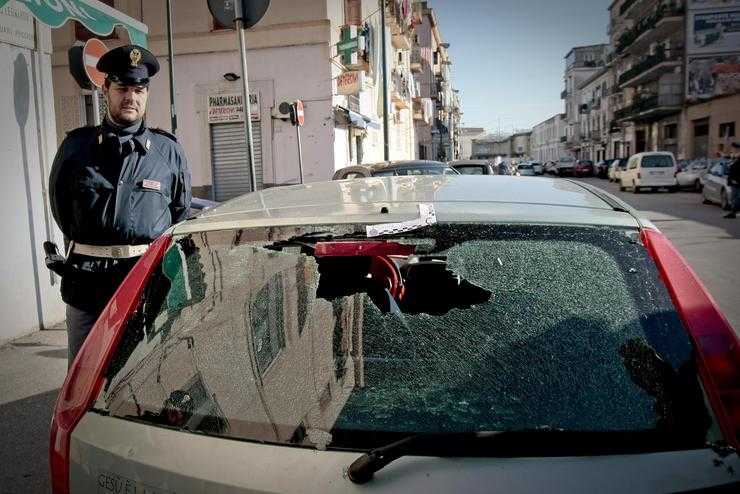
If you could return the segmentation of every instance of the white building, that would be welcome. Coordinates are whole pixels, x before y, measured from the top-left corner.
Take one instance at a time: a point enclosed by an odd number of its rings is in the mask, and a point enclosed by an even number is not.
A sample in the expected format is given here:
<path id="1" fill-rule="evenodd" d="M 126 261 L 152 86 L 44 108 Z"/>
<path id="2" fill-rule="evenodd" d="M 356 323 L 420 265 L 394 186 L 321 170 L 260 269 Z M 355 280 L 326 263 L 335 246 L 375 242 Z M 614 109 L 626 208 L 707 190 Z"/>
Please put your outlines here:
<path id="1" fill-rule="evenodd" d="M 258 188 L 298 183 L 299 171 L 296 129 L 277 111 L 280 103 L 303 99 L 307 123 L 301 129 L 304 182 L 329 180 L 335 170 L 351 164 L 382 161 L 384 157 L 380 17 L 376 0 L 273 0 L 264 18 L 247 35 L 249 73 Z M 236 32 L 215 22 L 203 0 L 182 0 L 173 3 L 174 64 L 178 125 L 177 134 L 189 160 L 195 195 L 223 200 L 251 190 L 242 121 L 221 122 L 214 118 L 214 105 L 229 100 L 215 96 L 240 96 L 242 81 L 228 81 L 241 72 Z M 387 9 L 387 59 L 389 63 L 389 150 L 391 160 L 415 157 L 412 99 L 416 94 L 410 71 L 412 19 L 408 2 L 391 2 Z M 150 26 L 150 49 L 159 59 L 163 71 L 152 80 L 148 124 L 170 130 L 170 112 L 165 2 L 116 1 L 116 5 L 127 14 Z M 67 71 L 67 50 L 80 36 L 72 25 L 54 34 L 54 82 L 58 135 L 87 122 L 79 105 L 84 96 Z M 344 32 L 350 41 L 363 34 L 366 51 L 354 50 L 354 60 L 344 60 L 337 47 L 346 25 L 357 26 Z M 123 39 L 105 40 L 109 47 L 124 43 Z M 346 76 L 350 65 L 363 74 Z"/>
<path id="2" fill-rule="evenodd" d="M 534 126 L 532 132 L 532 158 L 540 162 L 555 161 L 566 155 L 565 144 L 567 123 L 564 114 L 558 114 Z"/>
<path id="3" fill-rule="evenodd" d="M 460 142 L 461 150 L 460 159 L 471 159 L 473 152 L 473 140 L 485 136 L 485 129 L 477 127 L 462 127 L 460 130 Z"/>

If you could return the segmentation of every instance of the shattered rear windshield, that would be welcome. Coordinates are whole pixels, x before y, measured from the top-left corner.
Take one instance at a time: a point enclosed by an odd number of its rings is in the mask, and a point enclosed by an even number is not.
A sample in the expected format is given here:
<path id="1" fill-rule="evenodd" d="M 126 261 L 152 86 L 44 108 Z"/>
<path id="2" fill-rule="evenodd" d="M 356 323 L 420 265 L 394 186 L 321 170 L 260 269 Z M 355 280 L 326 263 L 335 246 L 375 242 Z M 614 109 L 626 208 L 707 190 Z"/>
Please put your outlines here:
<path id="1" fill-rule="evenodd" d="M 692 359 L 692 346 L 650 258 L 633 231 L 596 227 L 439 224 L 412 232 L 368 240 L 363 226 L 289 227 L 218 231 L 177 237 L 152 280 L 114 358 L 95 408 L 111 415 L 218 436 L 308 447 L 365 449 L 417 433 L 554 428 L 578 431 L 671 431 L 703 444 L 711 424 Z"/>

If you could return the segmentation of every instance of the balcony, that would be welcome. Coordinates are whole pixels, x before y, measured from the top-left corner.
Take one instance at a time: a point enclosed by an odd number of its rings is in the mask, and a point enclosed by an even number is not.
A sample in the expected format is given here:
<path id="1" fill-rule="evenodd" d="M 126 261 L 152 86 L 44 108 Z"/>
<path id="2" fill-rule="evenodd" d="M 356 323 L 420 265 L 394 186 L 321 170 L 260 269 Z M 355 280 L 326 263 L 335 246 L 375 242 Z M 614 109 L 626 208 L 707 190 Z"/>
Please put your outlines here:
<path id="1" fill-rule="evenodd" d="M 397 109 L 405 109 L 409 108 L 411 97 L 411 93 L 410 82 L 407 74 L 399 70 L 393 70 L 391 74 L 391 85 L 392 89 L 391 94 L 391 98 Z"/>
<path id="2" fill-rule="evenodd" d="M 622 131 L 621 125 L 615 120 L 610 123 L 609 129 L 609 133 L 617 133 Z"/>
<path id="3" fill-rule="evenodd" d="M 652 122 L 669 115 L 677 113 L 681 111 L 682 99 L 681 94 L 667 93 L 661 93 L 640 97 L 630 106 L 616 111 L 614 116 L 616 121 L 623 122 L 631 121 L 634 122 Z"/>
<path id="4" fill-rule="evenodd" d="M 565 143 L 567 142 L 567 137 L 565 136 L 561 136 L 560 138 L 560 142 Z"/>
<path id="5" fill-rule="evenodd" d="M 602 134 L 600 130 L 591 130 L 589 134 L 590 138 L 593 142 L 601 142 L 602 140 Z"/>
<path id="6" fill-rule="evenodd" d="M 568 94 L 567 90 L 563 90 L 561 93 L 560 98 L 562 99 L 566 99 L 568 95 Z"/>
<path id="7" fill-rule="evenodd" d="M 622 34 L 617 42 L 616 53 L 621 54 L 627 52 L 636 53 L 645 50 L 654 40 L 663 39 L 680 27 L 683 22 L 683 18 L 685 11 L 684 7 L 680 5 L 667 6 L 663 3 L 654 12 L 638 22 L 635 27 Z"/>
<path id="8" fill-rule="evenodd" d="M 634 87 L 644 83 L 658 79 L 662 74 L 674 71 L 676 67 L 680 66 L 682 62 L 679 50 L 668 50 L 668 54 L 662 46 L 657 49 L 655 54 L 647 56 L 634 66 L 619 76 L 619 85 L 622 87 Z"/>
<path id="9" fill-rule="evenodd" d="M 589 104 L 583 104 L 579 106 L 579 113 L 582 114 L 588 114 L 591 112 L 591 108 Z"/>
<path id="10" fill-rule="evenodd" d="M 626 0 L 622 5 L 619 10 L 619 14 L 620 16 L 624 16 L 627 12 L 638 0 Z"/>

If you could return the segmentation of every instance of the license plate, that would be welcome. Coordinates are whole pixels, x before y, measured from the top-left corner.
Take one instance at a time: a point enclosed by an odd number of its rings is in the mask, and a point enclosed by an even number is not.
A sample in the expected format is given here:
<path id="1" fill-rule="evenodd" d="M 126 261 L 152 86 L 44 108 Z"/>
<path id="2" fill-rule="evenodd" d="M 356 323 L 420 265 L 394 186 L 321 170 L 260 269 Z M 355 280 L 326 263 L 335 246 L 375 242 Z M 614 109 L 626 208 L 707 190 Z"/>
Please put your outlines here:
<path id="1" fill-rule="evenodd" d="M 654 171 L 649 173 L 651 174 L 649 175 L 654 176 L 661 175 L 662 177 L 663 173 L 661 172 Z"/>

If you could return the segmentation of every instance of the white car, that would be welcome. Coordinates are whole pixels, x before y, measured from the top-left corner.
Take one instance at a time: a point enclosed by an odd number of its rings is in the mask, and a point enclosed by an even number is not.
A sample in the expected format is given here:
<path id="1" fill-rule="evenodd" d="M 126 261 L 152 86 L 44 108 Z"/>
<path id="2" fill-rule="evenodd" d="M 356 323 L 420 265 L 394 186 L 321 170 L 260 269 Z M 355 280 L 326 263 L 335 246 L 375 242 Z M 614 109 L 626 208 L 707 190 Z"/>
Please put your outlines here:
<path id="1" fill-rule="evenodd" d="M 151 245 L 106 307 L 71 366 L 56 403 L 50 437 L 50 463 L 53 493 L 353 493 L 630 492 L 740 491 L 735 387 L 740 380 L 736 350 L 740 341 L 705 289 L 666 237 L 627 204 L 586 183 L 537 177 L 439 175 L 364 178 L 268 189 L 236 198 L 174 227 Z"/>
<path id="2" fill-rule="evenodd" d="M 652 189 L 665 188 L 674 193 L 677 189 L 677 182 L 676 177 L 677 169 L 675 159 L 672 153 L 668 152 L 644 152 L 633 155 L 629 160 L 626 169 L 619 174 L 620 188 L 621 192 L 630 187 L 635 194 L 644 189 Z"/>
<path id="3" fill-rule="evenodd" d="M 535 175 L 543 175 L 544 173 L 544 167 L 542 163 L 541 162 L 533 161 L 531 164 L 533 168 Z"/>
<path id="4" fill-rule="evenodd" d="M 702 176 L 708 171 L 708 163 L 705 161 L 697 161 L 688 164 L 685 168 L 676 174 L 677 183 L 680 188 L 689 188 L 697 192 L 702 190 Z"/>
<path id="5" fill-rule="evenodd" d="M 727 182 L 730 163 L 726 161 L 719 161 L 714 163 L 703 177 L 703 186 L 702 191 L 703 199 L 705 204 L 715 203 L 720 205 L 723 209 L 728 210 L 730 207 L 731 189 Z"/>

